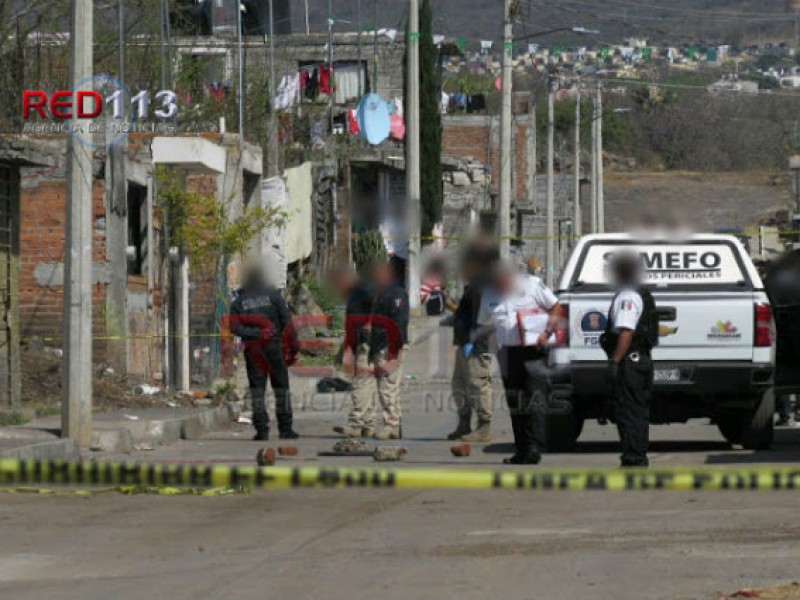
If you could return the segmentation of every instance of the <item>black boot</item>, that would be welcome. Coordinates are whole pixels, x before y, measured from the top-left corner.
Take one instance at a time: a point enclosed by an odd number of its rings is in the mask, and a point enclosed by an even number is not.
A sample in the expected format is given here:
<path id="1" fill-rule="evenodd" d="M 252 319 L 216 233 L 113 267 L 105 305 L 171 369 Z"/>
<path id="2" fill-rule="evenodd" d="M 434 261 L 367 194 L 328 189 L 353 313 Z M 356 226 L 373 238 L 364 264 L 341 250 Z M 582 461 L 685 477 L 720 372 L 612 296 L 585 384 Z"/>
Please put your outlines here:
<path id="1" fill-rule="evenodd" d="M 526 451 L 521 453 L 518 452 L 511 457 L 503 460 L 503 464 L 516 465 L 535 465 L 541 463 L 541 454 L 537 448 L 531 448 Z"/>
<path id="2" fill-rule="evenodd" d="M 258 428 L 254 437 L 253 438 L 254 441 L 268 441 L 269 437 L 269 427 L 265 428 Z"/>
<path id="3" fill-rule="evenodd" d="M 457 440 L 461 438 L 462 436 L 470 434 L 472 432 L 471 427 L 471 417 L 459 417 L 459 421 L 456 429 L 447 435 L 447 439 L 451 441 Z"/>
<path id="4" fill-rule="evenodd" d="M 301 436 L 296 432 L 291 428 L 280 431 L 279 435 L 279 439 L 286 440 L 292 440 L 297 439 Z"/>

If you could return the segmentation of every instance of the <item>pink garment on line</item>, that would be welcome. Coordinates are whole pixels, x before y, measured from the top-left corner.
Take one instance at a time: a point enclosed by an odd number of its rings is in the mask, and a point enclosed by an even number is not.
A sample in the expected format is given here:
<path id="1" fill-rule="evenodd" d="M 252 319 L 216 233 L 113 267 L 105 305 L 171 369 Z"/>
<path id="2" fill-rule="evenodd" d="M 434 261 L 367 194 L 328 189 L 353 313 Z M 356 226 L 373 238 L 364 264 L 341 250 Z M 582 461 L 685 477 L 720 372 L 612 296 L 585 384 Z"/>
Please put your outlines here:
<path id="1" fill-rule="evenodd" d="M 405 137 L 406 129 L 403 116 L 398 115 L 390 115 L 390 137 L 395 140 L 402 141 Z"/>

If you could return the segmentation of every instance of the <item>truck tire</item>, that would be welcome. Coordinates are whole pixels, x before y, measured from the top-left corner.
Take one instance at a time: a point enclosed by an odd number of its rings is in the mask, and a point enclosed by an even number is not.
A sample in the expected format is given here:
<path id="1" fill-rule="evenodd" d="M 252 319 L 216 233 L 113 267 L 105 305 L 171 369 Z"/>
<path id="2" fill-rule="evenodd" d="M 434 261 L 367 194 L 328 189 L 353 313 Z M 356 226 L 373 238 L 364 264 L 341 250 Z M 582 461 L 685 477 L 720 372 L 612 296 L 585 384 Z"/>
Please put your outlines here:
<path id="1" fill-rule="evenodd" d="M 546 447 L 545 449 L 547 453 L 558 453 L 571 452 L 574 448 L 577 441 L 582 431 L 584 423 L 584 418 L 574 409 L 567 414 L 551 414 L 546 416 Z"/>
<path id="2" fill-rule="evenodd" d="M 730 412 L 719 415 L 718 420 L 718 427 L 723 436 L 732 444 L 742 445 L 745 449 L 756 450 L 771 449 L 773 444 L 774 430 L 775 397 L 773 390 L 768 390 L 762 397 L 755 409 Z"/>

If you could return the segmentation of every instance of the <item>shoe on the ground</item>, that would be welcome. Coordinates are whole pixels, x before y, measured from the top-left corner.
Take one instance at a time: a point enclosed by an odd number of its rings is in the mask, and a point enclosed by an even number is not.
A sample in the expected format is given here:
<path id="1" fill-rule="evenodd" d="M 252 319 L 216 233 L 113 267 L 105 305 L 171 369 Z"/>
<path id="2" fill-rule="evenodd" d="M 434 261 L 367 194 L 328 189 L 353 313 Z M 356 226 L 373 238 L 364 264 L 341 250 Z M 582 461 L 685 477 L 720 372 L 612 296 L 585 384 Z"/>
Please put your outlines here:
<path id="1" fill-rule="evenodd" d="M 775 426 L 789 426 L 791 422 L 789 418 L 787 417 L 780 417 L 776 423 L 775 422 Z"/>
<path id="2" fill-rule="evenodd" d="M 463 436 L 470 434 L 472 432 L 469 420 L 460 420 L 455 430 L 447 435 L 447 440 L 452 441 L 458 440 Z"/>
<path id="3" fill-rule="evenodd" d="M 292 429 L 281 431 L 279 435 L 279 439 L 286 440 L 292 440 L 297 439 L 301 436 L 297 432 Z"/>
<path id="4" fill-rule="evenodd" d="M 342 426 L 337 426 L 333 428 L 334 432 L 345 436 L 351 438 L 355 438 L 362 437 L 363 431 L 368 428 L 357 427 L 349 425 Z"/>
<path id="5" fill-rule="evenodd" d="M 388 427 L 374 434 L 374 439 L 381 441 L 403 439 L 399 428 L 394 428 Z"/>
<path id="6" fill-rule="evenodd" d="M 537 449 L 532 449 L 526 452 L 514 454 L 512 457 L 504 459 L 502 464 L 515 465 L 538 465 L 541 461 L 541 454 Z"/>
<path id="7" fill-rule="evenodd" d="M 268 441 L 269 439 L 269 429 L 264 429 L 266 430 L 258 430 L 253 438 L 254 441 Z"/>
<path id="8" fill-rule="evenodd" d="M 487 423 L 479 426 L 474 432 L 461 436 L 460 440 L 466 442 L 480 443 L 491 442 L 491 425 Z"/>

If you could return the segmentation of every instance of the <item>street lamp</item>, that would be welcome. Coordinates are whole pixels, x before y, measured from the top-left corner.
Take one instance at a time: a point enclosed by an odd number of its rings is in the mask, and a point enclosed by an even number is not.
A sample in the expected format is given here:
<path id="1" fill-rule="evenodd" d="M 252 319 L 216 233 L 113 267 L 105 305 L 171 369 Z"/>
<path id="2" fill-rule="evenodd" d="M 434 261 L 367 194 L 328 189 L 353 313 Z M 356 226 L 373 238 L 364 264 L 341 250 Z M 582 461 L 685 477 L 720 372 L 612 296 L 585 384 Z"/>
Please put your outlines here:
<path id="1" fill-rule="evenodd" d="M 511 184 L 512 110 L 511 90 L 513 74 L 511 62 L 513 43 L 564 31 L 582 34 L 600 33 L 580 26 L 560 27 L 513 38 L 510 2 L 507 0 L 504 24 L 504 39 L 502 81 L 503 96 L 502 101 L 500 147 L 500 165 L 499 232 L 501 256 L 507 258 L 510 254 L 510 221 L 512 188 Z M 548 210 L 547 271 L 547 278 L 551 281 L 553 273 L 553 253 L 551 234 L 553 227 L 553 209 Z M 552 199 L 548 197 L 548 205 L 552 204 Z M 552 97 L 552 89 L 547 94 Z M 553 184 L 551 180 L 547 189 Z"/>

